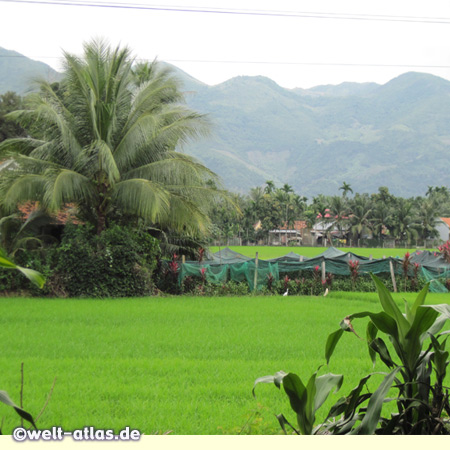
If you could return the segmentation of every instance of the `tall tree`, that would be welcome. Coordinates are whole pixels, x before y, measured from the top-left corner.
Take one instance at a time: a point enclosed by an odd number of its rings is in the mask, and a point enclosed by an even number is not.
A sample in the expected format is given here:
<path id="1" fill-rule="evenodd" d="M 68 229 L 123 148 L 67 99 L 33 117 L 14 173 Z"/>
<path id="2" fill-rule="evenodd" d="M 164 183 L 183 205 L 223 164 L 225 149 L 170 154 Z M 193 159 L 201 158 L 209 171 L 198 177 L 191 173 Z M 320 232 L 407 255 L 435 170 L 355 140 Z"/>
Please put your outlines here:
<path id="1" fill-rule="evenodd" d="M 364 232 L 368 232 L 370 229 L 370 222 L 373 206 L 370 198 L 368 194 L 361 194 L 357 193 L 350 203 L 350 208 L 351 212 L 349 216 L 351 231 L 354 239 L 357 243 L 362 236 Z"/>
<path id="2" fill-rule="evenodd" d="M 183 143 L 207 134 L 208 128 L 206 118 L 182 105 L 183 98 L 177 80 L 165 71 L 159 71 L 156 64 L 133 73 L 133 59 L 128 48 L 111 48 L 105 41 L 95 40 L 84 45 L 84 56 L 80 58 L 64 52 L 64 77 L 59 86 L 58 94 L 47 82 L 40 82 L 40 92 L 29 96 L 25 109 L 13 112 L 9 116 L 27 129 L 30 136 L 5 140 L 0 146 L 0 156 L 14 157 L 18 168 L 2 177 L 0 185 L 1 203 L 10 209 L 23 201 L 38 200 L 44 209 L 57 210 L 70 201 L 77 204 L 83 220 L 94 223 L 98 233 L 106 228 L 108 217 L 118 211 L 130 217 L 140 218 L 146 222 L 170 229 L 196 232 L 205 229 L 208 222 L 206 207 L 219 192 L 206 182 L 217 177 L 198 161 L 178 151 Z"/>
<path id="3" fill-rule="evenodd" d="M 353 191 L 350 184 L 344 181 L 341 187 L 339 187 L 339 191 L 340 190 L 344 191 L 342 193 L 343 197 L 345 197 L 346 198 L 348 193 L 351 192 L 353 195 Z"/>

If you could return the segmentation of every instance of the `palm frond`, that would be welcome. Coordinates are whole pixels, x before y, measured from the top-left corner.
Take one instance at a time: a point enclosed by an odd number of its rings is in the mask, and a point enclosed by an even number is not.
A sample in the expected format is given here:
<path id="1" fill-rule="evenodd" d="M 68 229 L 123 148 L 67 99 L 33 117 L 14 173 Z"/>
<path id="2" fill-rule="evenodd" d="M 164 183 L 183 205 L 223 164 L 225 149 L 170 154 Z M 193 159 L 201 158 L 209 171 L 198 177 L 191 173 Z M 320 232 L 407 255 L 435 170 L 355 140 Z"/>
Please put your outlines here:
<path id="1" fill-rule="evenodd" d="M 60 209 L 67 203 L 75 202 L 76 203 L 86 201 L 91 202 L 96 199 L 96 192 L 90 179 L 77 172 L 66 169 L 60 170 L 48 170 L 45 178 L 46 182 L 44 195 L 42 199 L 43 205 L 51 211 L 56 211 Z"/>
<path id="2" fill-rule="evenodd" d="M 119 206 L 123 212 L 133 214 L 143 219 L 152 223 L 158 223 L 164 218 L 168 216 L 170 212 L 169 194 L 160 184 L 144 179 L 129 179 L 116 184 L 113 191 L 112 201 L 115 206 Z"/>

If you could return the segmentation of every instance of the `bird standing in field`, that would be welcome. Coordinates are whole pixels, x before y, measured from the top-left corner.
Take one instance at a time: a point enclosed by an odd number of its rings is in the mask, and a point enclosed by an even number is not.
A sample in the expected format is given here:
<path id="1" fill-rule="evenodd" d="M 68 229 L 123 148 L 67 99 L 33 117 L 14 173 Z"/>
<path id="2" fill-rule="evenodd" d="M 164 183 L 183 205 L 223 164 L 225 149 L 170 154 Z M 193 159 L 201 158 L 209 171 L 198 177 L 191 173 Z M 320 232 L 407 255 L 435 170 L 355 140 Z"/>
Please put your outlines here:
<path id="1" fill-rule="evenodd" d="M 287 289 L 285 293 L 284 292 L 283 296 L 288 296 L 288 293 L 289 289 Z"/>
<path id="2" fill-rule="evenodd" d="M 327 296 L 329 291 L 327 287 L 323 295 L 324 297 Z"/>

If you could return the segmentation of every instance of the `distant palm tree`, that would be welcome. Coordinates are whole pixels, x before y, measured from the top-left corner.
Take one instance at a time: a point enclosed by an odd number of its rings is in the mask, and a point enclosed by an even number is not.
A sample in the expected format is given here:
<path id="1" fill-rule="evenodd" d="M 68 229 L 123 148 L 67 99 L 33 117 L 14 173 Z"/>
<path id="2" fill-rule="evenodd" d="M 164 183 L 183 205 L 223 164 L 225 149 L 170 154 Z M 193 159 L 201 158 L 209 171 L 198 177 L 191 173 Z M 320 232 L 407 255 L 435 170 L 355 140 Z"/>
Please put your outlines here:
<path id="1" fill-rule="evenodd" d="M 400 240 L 405 240 L 409 243 L 413 239 L 417 238 L 419 234 L 417 229 L 420 227 L 414 214 L 413 203 L 414 202 L 398 197 L 393 215 L 392 225 L 393 223 L 392 229 L 395 239 Z"/>
<path id="2" fill-rule="evenodd" d="M 177 81 L 165 70 L 160 70 L 156 64 L 137 66 L 133 72 L 133 61 L 129 48 L 110 48 L 102 39 L 85 44 L 83 59 L 64 52 L 64 76 L 57 94 L 48 82 L 40 82 L 40 91 L 29 96 L 26 108 L 9 115 L 29 131 L 27 137 L 7 140 L 0 144 L 0 157 L 8 155 L 16 161 L 17 169 L 2 173 L 0 184 L 0 202 L 11 210 L 19 203 L 31 200 L 39 201 L 42 208 L 56 211 L 69 201 L 77 204 L 83 220 L 93 222 L 99 234 L 106 227 L 108 217 L 117 211 L 130 217 L 140 218 L 149 223 L 175 230 L 193 231 L 204 230 L 208 222 L 206 207 L 219 192 L 206 182 L 217 177 L 202 164 L 177 150 L 183 143 L 207 134 L 208 126 L 204 116 L 190 110 L 181 104 L 183 98 Z"/>
<path id="3" fill-rule="evenodd" d="M 341 187 L 338 189 L 343 191 L 343 197 L 347 197 L 348 192 L 351 192 L 353 195 L 353 191 L 350 185 L 344 181 Z"/>
<path id="4" fill-rule="evenodd" d="M 357 242 L 361 238 L 364 232 L 370 231 L 370 220 L 372 212 L 373 206 L 370 197 L 366 194 L 361 194 L 363 195 L 357 193 L 352 201 L 350 206 L 351 212 L 349 217 L 350 221 L 351 229 L 354 238 Z"/>
<path id="5" fill-rule="evenodd" d="M 275 185 L 273 181 L 269 180 L 266 181 L 266 186 L 264 190 L 265 193 L 268 194 L 272 194 L 275 190 Z"/>

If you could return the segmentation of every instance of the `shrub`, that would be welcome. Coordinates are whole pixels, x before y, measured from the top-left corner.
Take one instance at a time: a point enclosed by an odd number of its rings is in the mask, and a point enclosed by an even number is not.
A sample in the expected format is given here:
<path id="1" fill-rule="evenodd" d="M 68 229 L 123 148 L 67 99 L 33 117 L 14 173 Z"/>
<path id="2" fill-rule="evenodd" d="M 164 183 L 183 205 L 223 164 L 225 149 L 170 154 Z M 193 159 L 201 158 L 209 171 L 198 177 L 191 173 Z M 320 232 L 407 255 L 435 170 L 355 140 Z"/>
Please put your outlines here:
<path id="1" fill-rule="evenodd" d="M 64 291 L 70 296 L 79 297 L 120 297 L 148 295 L 152 289 L 151 276 L 156 264 L 156 259 L 159 254 L 159 246 L 158 241 L 143 230 L 136 230 L 126 227 L 114 225 L 103 231 L 100 235 L 94 234 L 92 227 L 87 225 L 80 226 L 66 225 L 61 244 L 55 249 L 55 268 L 50 281 L 54 287 Z"/>

